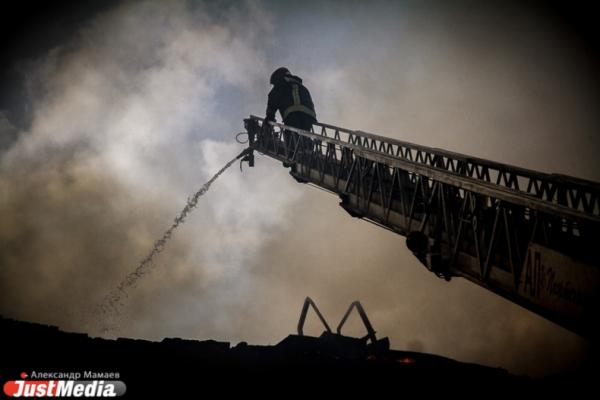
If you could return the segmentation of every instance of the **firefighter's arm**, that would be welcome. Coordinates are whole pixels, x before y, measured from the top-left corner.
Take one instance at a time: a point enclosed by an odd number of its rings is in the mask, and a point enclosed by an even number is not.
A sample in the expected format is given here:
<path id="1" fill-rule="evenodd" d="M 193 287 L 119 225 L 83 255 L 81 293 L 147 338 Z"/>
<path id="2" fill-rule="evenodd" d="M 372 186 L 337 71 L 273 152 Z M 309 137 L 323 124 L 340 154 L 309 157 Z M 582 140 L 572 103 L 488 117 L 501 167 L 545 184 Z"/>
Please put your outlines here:
<path id="1" fill-rule="evenodd" d="M 277 112 L 277 107 L 275 99 L 275 91 L 274 89 L 269 93 L 268 98 L 268 102 L 266 112 L 266 116 L 265 120 L 267 121 L 271 121 L 275 122 L 276 121 L 275 116 L 276 110 Z"/>

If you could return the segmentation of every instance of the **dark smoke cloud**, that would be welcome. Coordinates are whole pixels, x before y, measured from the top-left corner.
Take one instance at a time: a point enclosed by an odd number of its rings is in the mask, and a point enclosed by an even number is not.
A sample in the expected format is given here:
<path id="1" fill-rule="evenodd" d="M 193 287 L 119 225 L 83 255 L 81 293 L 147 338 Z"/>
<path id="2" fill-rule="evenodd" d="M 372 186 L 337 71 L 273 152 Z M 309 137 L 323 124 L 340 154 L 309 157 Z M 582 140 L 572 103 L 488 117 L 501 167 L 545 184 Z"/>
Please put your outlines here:
<path id="1" fill-rule="evenodd" d="M 343 10 L 322 5 L 301 15 L 290 13 L 281 23 L 290 27 L 289 39 L 296 38 L 298 53 L 290 52 L 284 64 L 304 65 L 315 95 L 321 119 L 402 139 L 550 172 L 558 172 L 600 180 L 596 131 L 599 120 L 592 106 L 598 103 L 597 59 L 590 57 L 557 20 L 536 15 L 537 7 L 508 5 L 496 6 L 446 7 L 420 3 L 372 3 Z M 431 276 L 409 255 L 401 238 L 354 221 L 335 205 L 336 200 L 309 190 L 282 240 L 273 242 L 255 267 L 257 280 L 263 282 L 265 292 L 275 281 L 280 287 L 267 298 L 265 315 L 270 315 L 288 298 L 300 298 L 306 293 L 318 300 L 332 320 L 340 317 L 350 300 L 362 299 L 380 332 L 391 336 L 393 343 L 492 365 L 502 365 L 514 371 L 538 374 L 573 368 L 585 358 L 589 348 L 580 338 L 467 282 L 456 280 L 447 285 Z M 308 20 L 309 29 L 299 36 L 297 27 Z M 287 326 L 293 326 L 296 309 L 289 314 Z M 323 26 L 328 26 L 330 35 L 321 38 Z M 323 60 L 335 60 L 323 67 Z M 325 43 L 314 49 L 314 42 Z"/>
<path id="2" fill-rule="evenodd" d="M 240 149 L 232 140 L 246 115 L 263 113 L 269 70 L 284 64 L 303 77 L 313 93 L 320 120 L 532 168 L 598 179 L 597 96 L 596 62 L 568 29 L 533 6 L 481 6 L 426 2 L 314 3 L 296 7 L 284 2 L 198 3 L 126 2 L 91 19 L 71 40 L 23 63 L 32 110 L 30 126 L 18 132 L 18 140 L 1 156 L 0 183 L 0 314 L 100 334 L 101 322 L 93 313 L 94 306 L 139 263 L 192 193 Z M 518 373 L 542 374 L 574 368 L 585 359 L 588 346 L 582 339 L 474 285 L 457 279 L 447 284 L 427 272 L 406 250 L 403 238 L 347 216 L 329 194 L 296 184 L 277 162 L 258 157 L 257 168 L 240 173 L 229 169 L 204 197 L 199 207 L 156 260 L 156 268 L 130 293 L 113 335 L 157 339 L 169 336 L 274 343 L 294 329 L 303 298 L 310 295 L 334 325 L 352 300 L 361 300 L 380 335 L 390 336 L 394 347 L 426 351 L 506 368 Z M 16 134 L 18 123 L 0 116 L 0 130 Z M 354 318 L 347 333 L 363 333 Z M 307 330 L 318 335 L 320 329 L 312 319 Z"/>

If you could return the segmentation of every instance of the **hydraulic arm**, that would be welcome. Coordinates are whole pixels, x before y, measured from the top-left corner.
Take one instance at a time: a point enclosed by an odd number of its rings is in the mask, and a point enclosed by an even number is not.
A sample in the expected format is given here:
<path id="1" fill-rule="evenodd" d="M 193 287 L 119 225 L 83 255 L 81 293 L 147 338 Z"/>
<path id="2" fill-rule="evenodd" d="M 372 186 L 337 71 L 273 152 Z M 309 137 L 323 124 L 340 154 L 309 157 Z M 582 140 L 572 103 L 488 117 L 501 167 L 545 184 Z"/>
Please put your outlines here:
<path id="1" fill-rule="evenodd" d="M 252 116 L 244 121 L 249 138 L 248 160 L 253 160 L 252 150 L 280 161 L 291 169 L 290 174 L 299 182 L 313 184 L 339 195 L 341 206 L 353 217 L 362 218 L 407 237 L 407 246 L 427 268 L 441 278 L 463 277 L 567 328 L 588 337 L 595 337 L 598 332 L 600 273 L 600 184 L 563 175 L 543 173 L 447 151 L 426 147 L 367 133 L 319 123 L 314 124 L 310 132 L 271 122 L 266 125 L 262 118 Z"/>

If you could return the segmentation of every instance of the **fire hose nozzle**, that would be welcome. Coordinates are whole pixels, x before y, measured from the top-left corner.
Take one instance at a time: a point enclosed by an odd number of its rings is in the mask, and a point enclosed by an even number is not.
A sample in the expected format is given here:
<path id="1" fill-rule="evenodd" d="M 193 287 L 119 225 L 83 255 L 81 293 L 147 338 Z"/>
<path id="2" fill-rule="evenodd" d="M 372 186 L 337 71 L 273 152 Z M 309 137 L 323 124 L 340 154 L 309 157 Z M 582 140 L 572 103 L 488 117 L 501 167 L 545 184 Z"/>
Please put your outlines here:
<path id="1" fill-rule="evenodd" d="M 245 149 L 240 155 L 242 157 L 240 161 L 240 169 L 242 172 L 242 163 L 244 162 L 248 162 L 249 167 L 254 167 L 254 158 L 253 149 L 249 147 L 250 148 Z"/>

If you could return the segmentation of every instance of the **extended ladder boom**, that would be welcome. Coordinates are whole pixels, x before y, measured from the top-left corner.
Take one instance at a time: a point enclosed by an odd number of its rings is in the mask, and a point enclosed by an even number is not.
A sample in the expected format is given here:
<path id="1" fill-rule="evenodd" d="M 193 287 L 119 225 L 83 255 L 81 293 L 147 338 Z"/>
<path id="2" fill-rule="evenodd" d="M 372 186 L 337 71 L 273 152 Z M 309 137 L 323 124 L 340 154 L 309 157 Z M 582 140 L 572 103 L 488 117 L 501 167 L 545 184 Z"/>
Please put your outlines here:
<path id="1" fill-rule="evenodd" d="M 600 184 L 558 174 L 547 174 L 442 150 L 425 147 L 359 131 L 353 131 L 326 124 L 314 124 L 311 132 L 271 122 L 266 127 L 262 118 L 252 116 L 245 120 L 250 148 L 278 160 L 291 167 L 290 173 L 297 181 L 316 185 L 337 194 L 341 200 L 340 204 L 350 215 L 368 220 L 407 237 L 407 246 L 428 269 L 447 280 L 454 276 L 464 277 L 559 324 L 583 335 L 593 337 L 598 333 L 600 274 L 600 257 L 596 251 L 600 236 Z"/>

